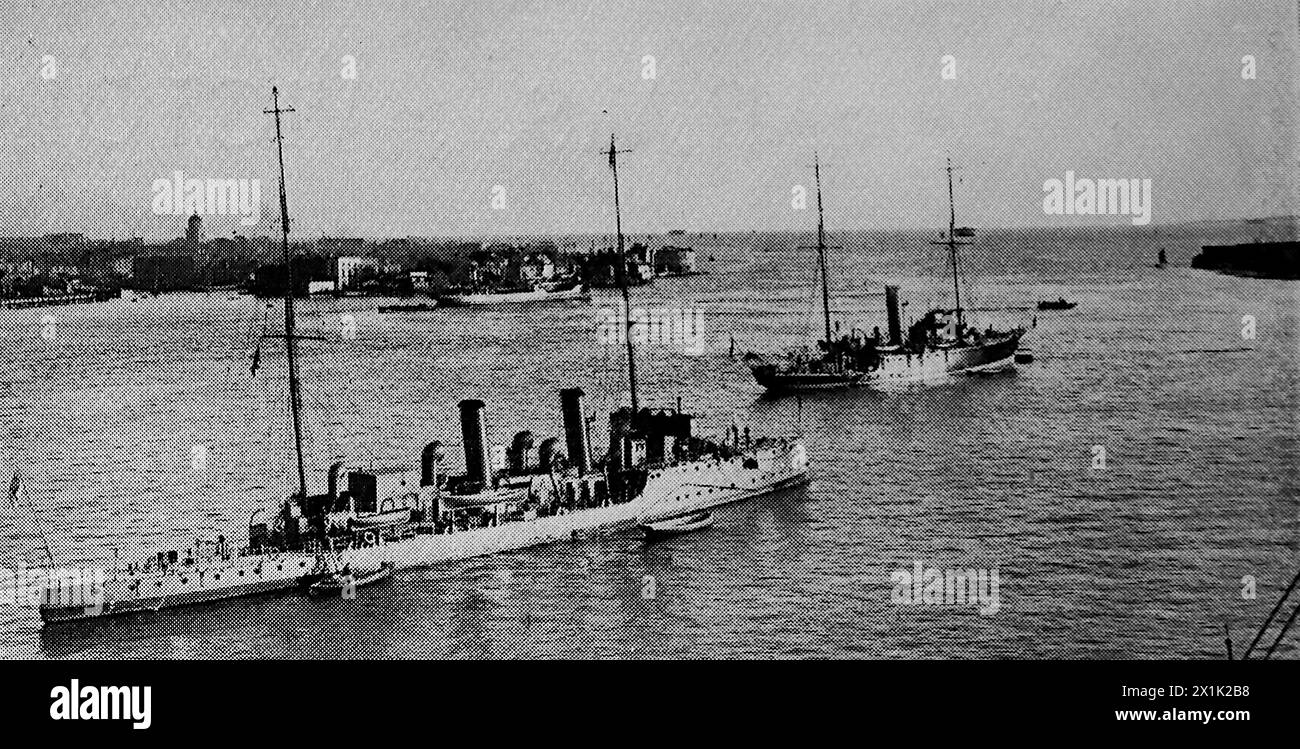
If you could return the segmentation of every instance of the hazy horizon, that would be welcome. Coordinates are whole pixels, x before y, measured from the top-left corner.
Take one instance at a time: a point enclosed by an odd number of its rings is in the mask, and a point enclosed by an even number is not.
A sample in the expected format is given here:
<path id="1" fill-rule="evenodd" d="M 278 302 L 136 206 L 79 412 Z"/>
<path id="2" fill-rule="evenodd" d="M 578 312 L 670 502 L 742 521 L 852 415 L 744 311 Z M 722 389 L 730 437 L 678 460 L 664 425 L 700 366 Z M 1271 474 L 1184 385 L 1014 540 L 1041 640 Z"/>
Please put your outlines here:
<path id="1" fill-rule="evenodd" d="M 914 3 L 660 3 L 652 7 L 588 2 L 404 3 L 373 8 L 331 0 L 304 4 L 288 15 L 262 4 L 223 1 L 197 8 L 173 0 L 144 11 L 123 3 L 70 4 L 56 16 L 28 8 L 3 8 L 6 91 L 0 102 L 0 135 L 12 146 L 0 154 L 0 232 L 16 237 L 70 231 L 96 238 L 170 239 L 183 232 L 185 216 L 152 214 L 153 183 L 181 171 L 186 177 L 260 180 L 263 212 L 274 207 L 276 189 L 270 87 L 297 110 L 283 121 L 292 237 L 491 237 L 609 233 L 613 228 L 612 183 L 601 149 L 618 132 L 624 221 L 627 233 L 805 231 L 816 224 L 811 155 L 820 154 L 828 230 L 941 228 L 947 222 L 946 156 L 958 166 L 957 223 L 977 227 L 1130 226 L 1128 216 L 1048 216 L 1042 211 L 1043 182 L 1073 171 L 1081 177 L 1152 179 L 1152 221 L 1145 229 L 1192 222 L 1296 215 L 1296 12 L 1280 0 L 1242 7 L 1226 2 L 1097 3 L 1086 5 Z M 229 217 L 204 216 L 209 236 L 250 231 Z M 808 211 L 790 208 L 793 185 L 808 187 Z M 1256 80 L 1242 79 L 1243 55 L 1256 57 Z M 943 55 L 955 56 L 957 78 L 942 79 Z M 491 208 L 495 185 L 505 187 L 505 209 Z M 348 54 L 356 58 L 356 79 L 341 76 Z M 643 78 L 645 55 L 654 55 L 655 78 Z"/>

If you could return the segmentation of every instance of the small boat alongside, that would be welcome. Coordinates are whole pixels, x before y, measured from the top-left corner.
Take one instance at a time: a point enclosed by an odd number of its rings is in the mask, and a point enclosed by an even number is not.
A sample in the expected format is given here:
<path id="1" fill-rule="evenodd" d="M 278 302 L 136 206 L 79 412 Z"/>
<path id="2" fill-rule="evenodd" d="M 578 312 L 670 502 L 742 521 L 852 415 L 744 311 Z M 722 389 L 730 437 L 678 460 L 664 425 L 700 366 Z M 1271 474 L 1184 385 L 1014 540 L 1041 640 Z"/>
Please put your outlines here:
<path id="1" fill-rule="evenodd" d="M 394 565 L 390 562 L 385 562 L 375 569 L 361 573 L 356 572 L 346 565 L 336 572 L 311 584 L 308 589 L 308 596 L 315 598 L 335 597 L 342 595 L 347 591 L 381 582 L 390 578 L 394 571 Z"/>
<path id="2" fill-rule="evenodd" d="M 705 528 L 714 524 L 714 515 L 706 510 L 688 515 L 652 523 L 644 523 L 641 527 L 647 539 L 677 535 Z"/>

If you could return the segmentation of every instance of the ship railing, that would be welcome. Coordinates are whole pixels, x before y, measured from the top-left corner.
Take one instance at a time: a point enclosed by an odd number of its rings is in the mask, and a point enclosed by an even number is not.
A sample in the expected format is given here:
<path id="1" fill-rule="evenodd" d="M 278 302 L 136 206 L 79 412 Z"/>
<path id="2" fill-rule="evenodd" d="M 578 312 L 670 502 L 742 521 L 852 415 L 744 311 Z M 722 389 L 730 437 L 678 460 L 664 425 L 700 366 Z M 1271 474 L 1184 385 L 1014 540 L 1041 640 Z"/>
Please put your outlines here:
<path id="1" fill-rule="evenodd" d="M 182 557 L 178 555 L 177 561 L 159 564 L 154 556 L 147 557 L 138 562 L 130 563 L 105 570 L 106 578 L 114 580 L 134 579 L 142 575 L 165 574 L 183 574 L 186 569 L 203 564 L 208 565 L 235 562 L 248 557 L 273 557 L 291 553 L 314 554 L 329 553 L 327 546 L 312 538 L 308 538 L 292 546 L 261 545 L 255 548 L 251 545 L 237 546 L 226 546 L 222 552 L 203 556 L 194 552 L 206 545 L 211 546 L 213 542 L 204 542 L 189 550 L 176 550 L 188 552 Z"/>

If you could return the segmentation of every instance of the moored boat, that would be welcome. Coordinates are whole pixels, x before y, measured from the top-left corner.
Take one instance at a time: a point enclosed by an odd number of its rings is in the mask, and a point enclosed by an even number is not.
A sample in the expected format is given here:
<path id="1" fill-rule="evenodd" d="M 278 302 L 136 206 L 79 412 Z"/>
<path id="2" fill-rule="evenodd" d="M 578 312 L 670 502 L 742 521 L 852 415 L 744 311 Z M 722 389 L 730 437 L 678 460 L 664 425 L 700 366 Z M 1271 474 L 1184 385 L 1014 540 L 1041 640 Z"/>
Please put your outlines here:
<path id="1" fill-rule="evenodd" d="M 1066 301 L 1063 297 L 1056 300 L 1039 301 L 1036 308 L 1041 311 L 1054 311 L 1074 309 L 1078 303 Z"/>
<path id="2" fill-rule="evenodd" d="M 319 598 L 345 595 L 350 591 L 391 578 L 395 567 L 392 563 L 386 562 L 381 564 L 376 568 L 367 572 L 356 572 L 346 566 L 330 575 L 311 584 L 308 589 L 309 596 Z"/>
<path id="3" fill-rule="evenodd" d="M 467 290 L 446 293 L 437 297 L 438 304 L 446 306 L 481 306 L 531 304 L 548 302 L 571 301 L 589 299 L 590 295 L 583 283 L 538 283 L 531 286 L 512 289 Z"/>
<path id="4" fill-rule="evenodd" d="M 711 526 L 714 522 L 714 517 L 711 512 L 704 511 L 669 519 L 658 522 L 645 524 L 641 526 L 646 538 L 652 538 L 682 534 Z"/>

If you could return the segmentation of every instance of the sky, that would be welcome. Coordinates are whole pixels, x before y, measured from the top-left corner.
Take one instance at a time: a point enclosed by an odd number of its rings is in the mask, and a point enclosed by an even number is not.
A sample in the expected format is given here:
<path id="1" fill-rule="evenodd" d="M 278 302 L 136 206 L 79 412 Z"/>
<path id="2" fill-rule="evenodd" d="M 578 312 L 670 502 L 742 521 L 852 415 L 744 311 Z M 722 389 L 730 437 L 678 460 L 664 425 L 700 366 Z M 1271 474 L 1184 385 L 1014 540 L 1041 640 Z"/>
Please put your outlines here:
<path id="1" fill-rule="evenodd" d="M 946 224 L 945 158 L 957 165 L 959 223 L 975 226 L 1041 226 L 1128 222 L 1128 218 L 1045 215 L 1043 181 L 1066 176 L 1152 179 L 1153 223 L 1297 214 L 1297 9 L 1287 0 L 1032 2 L 599 1 L 291 2 L 34 2 L 0 9 L 0 236 L 76 231 L 95 237 L 171 238 L 183 232 L 185 217 L 153 213 L 154 182 L 161 178 L 260 179 L 262 206 L 274 209 L 276 185 L 270 87 L 297 111 L 285 116 L 285 157 L 292 227 L 299 235 L 473 236 L 609 231 L 613 225 L 611 172 L 599 151 L 618 133 L 624 226 L 628 231 L 809 229 L 815 217 L 790 205 L 794 185 L 811 186 L 814 151 L 822 165 L 828 228 L 900 228 Z M 229 217 L 204 218 L 210 236 L 239 228 Z M 1255 56 L 1256 79 L 1242 79 L 1244 55 Z M 943 79 L 944 55 L 955 58 L 956 79 Z M 346 55 L 355 59 L 355 78 L 345 77 Z"/>

